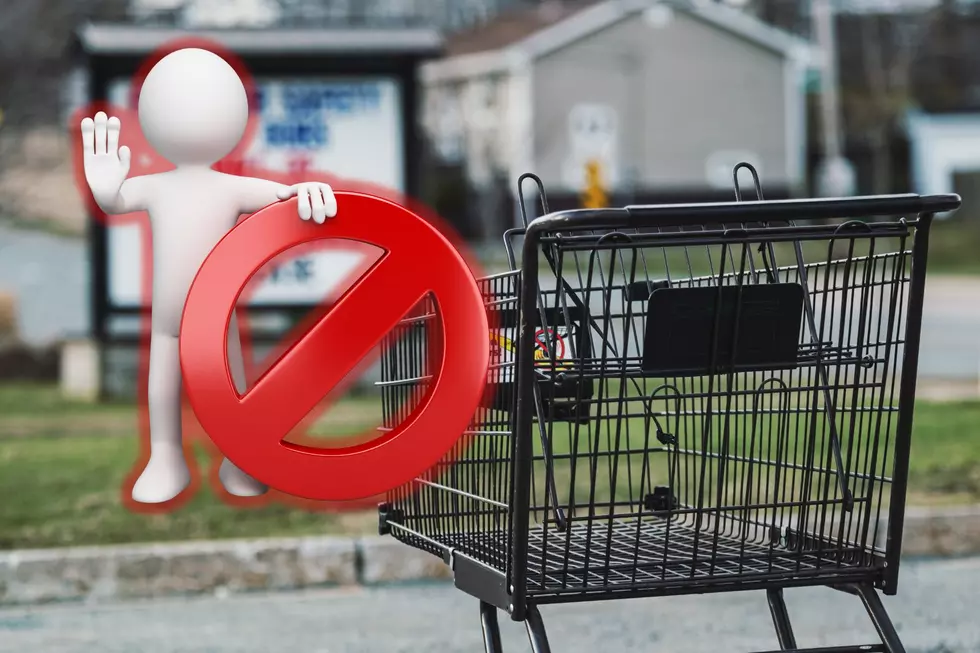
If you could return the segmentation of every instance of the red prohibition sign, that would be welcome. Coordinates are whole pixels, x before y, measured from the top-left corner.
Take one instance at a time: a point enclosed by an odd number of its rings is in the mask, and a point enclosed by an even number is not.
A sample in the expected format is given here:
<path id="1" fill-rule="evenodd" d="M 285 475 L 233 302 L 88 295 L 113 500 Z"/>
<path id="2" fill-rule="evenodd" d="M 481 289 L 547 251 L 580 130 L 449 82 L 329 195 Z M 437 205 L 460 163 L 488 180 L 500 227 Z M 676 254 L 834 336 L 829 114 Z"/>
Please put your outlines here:
<path id="1" fill-rule="evenodd" d="M 440 232 L 410 211 L 384 199 L 360 193 L 336 192 L 339 214 L 322 225 L 297 218 L 297 199 L 276 203 L 246 218 L 218 243 L 199 270 L 186 301 L 180 336 L 180 358 L 188 397 L 203 428 L 225 456 L 254 478 L 286 494 L 314 500 L 341 501 L 367 498 L 404 485 L 434 466 L 456 443 L 470 423 L 484 393 L 489 360 L 488 322 L 482 295 L 464 259 Z M 289 351 L 243 395 L 238 395 L 231 377 L 226 354 L 230 316 L 243 287 L 264 264 L 289 248 L 321 239 L 347 239 L 371 244 L 385 251 L 380 258 Z M 322 449 L 282 441 L 295 426 L 354 369 L 421 299 L 432 293 L 441 325 L 435 349 L 443 353 L 427 395 L 407 419 L 390 431 L 371 441 L 341 449 Z"/>
<path id="2" fill-rule="evenodd" d="M 549 346 L 544 336 L 550 333 L 554 339 L 556 344 L 556 351 L 555 360 L 563 359 L 565 354 L 565 348 L 564 339 L 558 333 L 548 329 L 540 329 L 535 334 L 535 341 L 541 348 L 545 355 L 550 356 Z"/>

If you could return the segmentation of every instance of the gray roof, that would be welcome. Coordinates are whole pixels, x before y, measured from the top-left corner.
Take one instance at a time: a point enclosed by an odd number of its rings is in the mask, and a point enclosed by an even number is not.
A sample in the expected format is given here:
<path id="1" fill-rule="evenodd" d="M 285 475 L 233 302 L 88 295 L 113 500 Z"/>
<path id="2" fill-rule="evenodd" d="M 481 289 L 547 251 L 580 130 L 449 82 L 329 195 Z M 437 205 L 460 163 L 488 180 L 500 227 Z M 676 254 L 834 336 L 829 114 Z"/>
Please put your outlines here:
<path id="1" fill-rule="evenodd" d="M 88 54 L 137 55 L 149 54 L 169 41 L 190 36 L 211 40 L 238 54 L 265 54 L 269 53 L 294 54 L 412 54 L 431 56 L 441 53 L 443 41 L 438 30 L 423 28 L 353 28 L 349 27 L 328 29 L 293 28 L 255 29 L 213 29 L 189 30 L 172 27 L 154 27 L 119 24 L 104 24 L 88 23 L 79 28 L 78 35 L 83 48 Z"/>
<path id="2" fill-rule="evenodd" d="M 503 15 L 478 28 L 455 36 L 448 45 L 449 56 L 426 64 L 423 74 L 428 80 L 462 78 L 506 70 L 512 63 L 540 57 L 659 4 L 678 10 L 757 45 L 780 56 L 796 59 L 807 65 L 814 65 L 820 52 L 814 44 L 768 24 L 745 12 L 719 3 L 694 0 L 577 0 L 562 5 L 549 12 L 550 20 L 515 20 L 513 14 Z M 541 12 L 541 7 L 524 12 Z"/>

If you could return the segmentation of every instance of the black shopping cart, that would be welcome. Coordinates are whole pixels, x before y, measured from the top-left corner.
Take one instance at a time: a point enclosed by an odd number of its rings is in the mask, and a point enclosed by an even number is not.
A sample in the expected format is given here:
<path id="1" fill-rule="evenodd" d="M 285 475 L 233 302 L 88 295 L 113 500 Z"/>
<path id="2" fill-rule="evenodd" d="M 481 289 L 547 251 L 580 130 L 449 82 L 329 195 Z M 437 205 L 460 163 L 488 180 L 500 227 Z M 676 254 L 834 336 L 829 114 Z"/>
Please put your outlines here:
<path id="1" fill-rule="evenodd" d="M 489 391 L 467 435 L 445 460 L 412 484 L 391 493 L 380 507 L 380 531 L 440 557 L 452 568 L 456 587 L 480 600 L 486 651 L 500 651 L 497 609 L 526 624 L 534 652 L 550 651 L 538 607 L 543 604 L 744 590 L 766 590 L 780 650 L 904 652 L 878 595 L 897 592 L 929 230 L 933 215 L 959 207 L 959 197 L 901 195 L 830 199 L 764 201 L 755 171 L 743 164 L 755 177 L 757 200 L 741 201 L 736 174 L 736 202 L 549 212 L 540 179 L 537 183 L 544 215 L 504 236 L 513 270 L 480 279 L 492 325 Z M 860 597 L 882 641 L 870 646 L 798 649 L 783 598 L 784 587 L 829 586 Z M 426 342 L 434 314 L 431 304 L 404 321 L 388 341 L 381 384 L 387 425 L 400 422 L 424 395 L 431 368 Z"/>

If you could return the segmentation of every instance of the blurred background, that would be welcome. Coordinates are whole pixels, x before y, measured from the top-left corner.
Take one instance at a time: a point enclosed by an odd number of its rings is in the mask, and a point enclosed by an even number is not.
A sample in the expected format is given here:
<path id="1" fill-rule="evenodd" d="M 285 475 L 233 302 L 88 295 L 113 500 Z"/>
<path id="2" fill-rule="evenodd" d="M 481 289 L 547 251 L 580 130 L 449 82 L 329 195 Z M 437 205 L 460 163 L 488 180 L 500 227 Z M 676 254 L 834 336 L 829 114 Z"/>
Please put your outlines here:
<path id="1" fill-rule="evenodd" d="M 759 170 L 766 198 L 893 193 L 960 193 L 964 207 L 939 221 L 932 239 L 916 428 L 932 434 L 912 484 L 921 502 L 975 501 L 980 489 L 980 225 L 980 1 L 954 0 L 5 0 L 0 18 L 0 440 L 0 488 L 30 487 L 33 499 L 0 508 L 0 547 L 46 546 L 154 539 L 323 532 L 324 520 L 281 507 L 265 507 L 233 520 L 215 497 L 203 492 L 178 515 L 133 516 L 119 506 L 119 488 L 138 454 L 135 406 L 139 334 L 141 255 L 138 227 L 103 225 L 89 217 L 74 182 L 68 126 L 71 113 L 97 99 L 130 104 L 130 80 L 143 58 L 173 38 L 194 34 L 215 40 L 243 59 L 258 84 L 260 127 L 248 159 L 277 170 L 318 169 L 390 187 L 425 202 L 455 227 L 480 256 L 487 272 L 506 269 L 502 233 L 519 222 L 517 176 L 528 171 L 541 176 L 553 209 L 610 204 L 733 200 L 732 166 L 746 160 Z M 321 296 L 328 281 L 300 259 L 277 270 L 261 294 L 255 324 L 273 339 Z M 331 428 L 354 431 L 373 419 L 359 412 L 356 396 L 335 411 Z M 334 516 L 335 529 L 372 529 L 375 514 Z M 42 471 L 60 464 L 57 479 Z"/>

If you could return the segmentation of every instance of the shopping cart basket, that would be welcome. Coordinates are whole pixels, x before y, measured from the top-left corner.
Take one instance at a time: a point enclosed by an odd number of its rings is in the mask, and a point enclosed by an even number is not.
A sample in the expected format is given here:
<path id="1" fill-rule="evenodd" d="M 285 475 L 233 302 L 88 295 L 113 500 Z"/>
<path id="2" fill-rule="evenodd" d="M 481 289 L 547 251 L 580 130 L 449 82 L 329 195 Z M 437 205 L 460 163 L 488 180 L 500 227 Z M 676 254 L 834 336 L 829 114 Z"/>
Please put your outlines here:
<path id="1" fill-rule="evenodd" d="M 878 596 L 897 592 L 929 230 L 933 215 L 959 207 L 958 196 L 897 195 L 852 198 L 764 201 L 756 179 L 757 200 L 740 202 L 736 170 L 736 202 L 549 212 L 539 183 L 543 216 L 504 236 L 514 270 L 479 279 L 493 327 L 489 392 L 467 435 L 444 461 L 410 485 L 391 492 L 380 508 L 380 531 L 442 558 L 452 569 L 456 587 L 479 599 L 486 650 L 500 651 L 497 609 L 526 624 L 534 652 L 550 651 L 538 606 L 565 602 L 759 589 L 766 590 L 780 650 L 904 651 Z M 880 645 L 798 650 L 782 594 L 784 587 L 825 585 L 859 596 L 880 635 Z M 431 368 L 426 342 L 434 314 L 430 305 L 402 323 L 385 350 L 382 386 L 386 425 L 400 422 L 425 394 Z M 518 267 L 514 245 L 523 238 Z"/>

